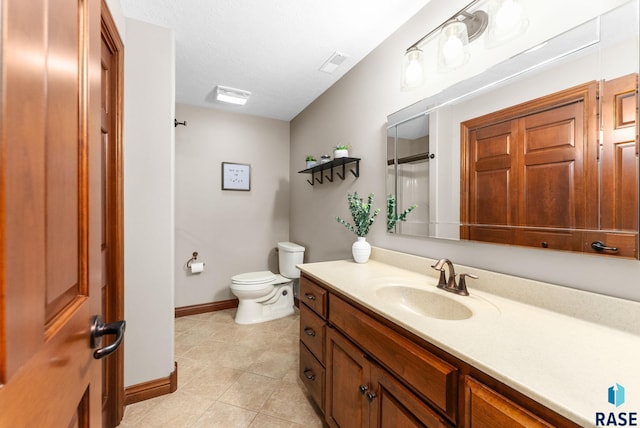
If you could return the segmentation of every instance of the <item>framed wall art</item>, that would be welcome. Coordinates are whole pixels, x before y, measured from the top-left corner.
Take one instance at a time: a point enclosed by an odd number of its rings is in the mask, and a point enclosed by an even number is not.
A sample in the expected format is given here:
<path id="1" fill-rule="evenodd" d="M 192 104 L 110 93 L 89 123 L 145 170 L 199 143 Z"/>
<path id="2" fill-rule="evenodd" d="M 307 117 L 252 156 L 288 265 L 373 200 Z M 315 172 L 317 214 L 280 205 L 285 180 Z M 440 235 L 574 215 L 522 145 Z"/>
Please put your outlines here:
<path id="1" fill-rule="evenodd" d="M 248 164 L 226 162 L 222 162 L 222 190 L 250 191 L 251 179 L 251 166 Z"/>

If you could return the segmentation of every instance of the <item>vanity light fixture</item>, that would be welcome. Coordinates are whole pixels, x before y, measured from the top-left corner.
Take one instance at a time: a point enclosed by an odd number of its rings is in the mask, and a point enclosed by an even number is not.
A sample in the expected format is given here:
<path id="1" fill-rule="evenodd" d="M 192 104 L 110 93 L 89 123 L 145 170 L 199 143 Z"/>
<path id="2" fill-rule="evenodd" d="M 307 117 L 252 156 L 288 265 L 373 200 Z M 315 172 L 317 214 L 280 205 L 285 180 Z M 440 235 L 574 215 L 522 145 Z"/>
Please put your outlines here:
<path id="1" fill-rule="evenodd" d="M 215 89 L 215 96 L 216 100 L 223 102 L 228 103 L 239 105 L 245 105 L 249 98 L 251 94 L 250 92 L 243 90 L 227 87 L 218 85 Z"/>
<path id="2" fill-rule="evenodd" d="M 411 46 L 405 54 L 402 65 L 402 88 L 414 88 L 422 85 L 424 81 L 424 59 L 422 50 L 415 46 Z"/>
<path id="3" fill-rule="evenodd" d="M 489 3 L 488 10 L 489 15 L 493 17 L 489 22 L 488 34 L 486 40 L 486 46 L 491 47 L 495 46 L 500 43 L 518 36 L 524 32 L 529 24 L 523 6 L 519 0 L 495 0 Z"/>
<path id="4" fill-rule="evenodd" d="M 421 86 L 424 82 L 425 77 L 423 52 L 420 48 L 434 35 L 439 32 L 438 45 L 438 71 L 447 71 L 455 69 L 467 63 L 470 57 L 468 47 L 469 43 L 477 39 L 489 28 L 490 34 L 486 46 L 492 46 L 521 34 L 526 28 L 528 23 L 520 0 L 489 0 L 488 12 L 478 9 L 474 11 L 468 11 L 483 0 L 474 0 L 463 9 L 413 44 L 406 50 L 402 65 L 402 89 L 406 90 Z"/>

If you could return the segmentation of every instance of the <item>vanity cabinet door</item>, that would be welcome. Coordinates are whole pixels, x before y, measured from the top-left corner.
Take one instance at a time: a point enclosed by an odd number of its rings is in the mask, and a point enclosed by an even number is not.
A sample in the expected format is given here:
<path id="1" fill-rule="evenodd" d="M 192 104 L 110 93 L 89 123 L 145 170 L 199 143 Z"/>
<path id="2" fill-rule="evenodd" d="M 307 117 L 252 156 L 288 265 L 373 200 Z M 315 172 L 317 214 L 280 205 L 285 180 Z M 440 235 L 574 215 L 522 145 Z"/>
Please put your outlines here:
<path id="1" fill-rule="evenodd" d="M 425 403 L 383 369 L 373 364 L 371 370 L 371 383 L 376 395 L 371 402 L 370 426 L 377 428 L 394 428 L 398 427 L 409 428 L 413 427 L 444 428 L 452 426 L 447 422 Z"/>
<path id="2" fill-rule="evenodd" d="M 334 329 L 329 328 L 327 332 L 326 365 L 326 385 L 325 408 L 326 422 L 332 427 L 369 427 L 368 397 L 375 393 L 371 390 L 370 379 L 370 364 L 363 352 Z"/>
<path id="3" fill-rule="evenodd" d="M 335 329 L 329 329 L 327 335 L 326 420 L 331 427 L 342 427 L 409 428 L 413 427 L 444 428 L 452 427 L 449 423 L 427 404 L 419 398 Z"/>

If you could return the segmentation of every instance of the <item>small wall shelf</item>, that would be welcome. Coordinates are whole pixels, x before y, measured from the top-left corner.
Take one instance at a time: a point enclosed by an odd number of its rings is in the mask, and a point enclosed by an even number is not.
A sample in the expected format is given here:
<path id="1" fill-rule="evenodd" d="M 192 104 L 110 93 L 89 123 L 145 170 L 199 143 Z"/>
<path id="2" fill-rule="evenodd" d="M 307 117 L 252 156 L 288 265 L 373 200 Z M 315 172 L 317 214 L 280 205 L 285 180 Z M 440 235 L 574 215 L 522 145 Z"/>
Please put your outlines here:
<path id="1" fill-rule="evenodd" d="M 335 173 L 340 179 L 344 180 L 346 176 L 346 165 L 349 164 L 355 163 L 355 169 L 351 168 L 350 171 L 356 178 L 359 177 L 359 166 L 360 158 L 346 157 L 341 157 L 328 162 L 318 164 L 310 168 L 299 171 L 301 173 L 311 174 L 311 180 L 306 180 L 310 185 L 314 185 L 316 181 L 320 184 L 322 184 L 325 178 L 330 182 L 334 182 L 334 169 L 338 169 Z M 329 169 L 330 173 L 328 176 L 322 172 Z M 315 175 L 319 173 L 319 178 Z"/>

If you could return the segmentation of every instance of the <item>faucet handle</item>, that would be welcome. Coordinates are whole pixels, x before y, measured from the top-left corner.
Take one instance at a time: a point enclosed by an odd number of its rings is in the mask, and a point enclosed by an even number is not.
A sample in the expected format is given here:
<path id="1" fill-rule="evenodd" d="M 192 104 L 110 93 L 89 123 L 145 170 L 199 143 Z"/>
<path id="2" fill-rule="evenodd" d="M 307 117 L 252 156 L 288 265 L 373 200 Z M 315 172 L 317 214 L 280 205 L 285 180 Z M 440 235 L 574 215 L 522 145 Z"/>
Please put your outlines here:
<path id="1" fill-rule="evenodd" d="M 469 295 L 466 284 L 466 277 L 472 278 L 474 279 L 478 279 L 479 277 L 475 275 L 467 273 L 462 273 L 460 274 L 459 275 L 459 283 L 457 289 L 457 294 L 464 295 Z"/>
<path id="2" fill-rule="evenodd" d="M 443 289 L 447 287 L 447 281 L 445 272 L 444 267 L 443 268 L 440 260 L 437 264 L 430 266 L 434 269 L 440 272 L 440 276 L 438 284 L 437 283 L 437 288 L 441 288 Z"/>

